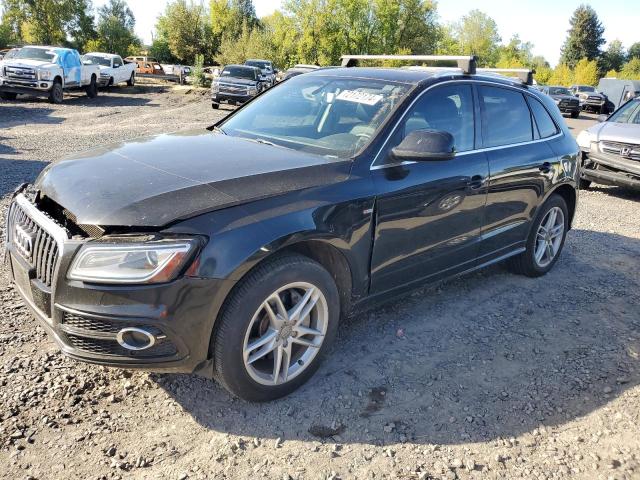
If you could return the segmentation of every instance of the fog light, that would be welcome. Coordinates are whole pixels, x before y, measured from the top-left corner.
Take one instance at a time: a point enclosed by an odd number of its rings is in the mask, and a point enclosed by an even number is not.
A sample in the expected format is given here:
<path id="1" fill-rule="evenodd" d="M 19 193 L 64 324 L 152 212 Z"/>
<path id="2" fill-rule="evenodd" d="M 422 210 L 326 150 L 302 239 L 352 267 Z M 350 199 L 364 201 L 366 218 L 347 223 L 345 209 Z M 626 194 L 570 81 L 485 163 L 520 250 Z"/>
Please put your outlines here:
<path id="1" fill-rule="evenodd" d="M 148 331 L 140 328 L 128 327 L 119 331 L 116 338 L 118 343 L 125 349 L 137 351 L 144 350 L 152 347 L 156 342 L 156 337 Z"/>

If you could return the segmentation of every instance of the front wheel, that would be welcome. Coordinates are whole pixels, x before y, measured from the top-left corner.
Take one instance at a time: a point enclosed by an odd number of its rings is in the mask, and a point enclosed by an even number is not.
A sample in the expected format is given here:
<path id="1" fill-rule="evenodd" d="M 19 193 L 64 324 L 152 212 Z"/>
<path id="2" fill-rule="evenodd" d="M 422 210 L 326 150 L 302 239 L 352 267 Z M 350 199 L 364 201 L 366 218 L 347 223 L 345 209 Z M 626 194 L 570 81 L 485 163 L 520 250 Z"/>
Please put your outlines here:
<path id="1" fill-rule="evenodd" d="M 135 84 L 135 73 L 132 72 L 130 79 L 127 81 L 127 85 L 131 87 L 133 87 Z"/>
<path id="2" fill-rule="evenodd" d="M 8 92 L 0 92 L 0 98 L 4 100 L 14 100 L 17 98 L 17 94 L 16 93 Z"/>
<path id="3" fill-rule="evenodd" d="M 552 269 L 559 257 L 563 247 L 568 229 L 568 221 L 569 215 L 565 200 L 559 195 L 553 194 L 540 208 L 533 222 L 526 244 L 525 252 L 509 259 L 508 265 L 513 272 L 531 277 L 542 276 Z"/>
<path id="4" fill-rule="evenodd" d="M 54 104 L 61 104 L 63 101 L 63 89 L 62 85 L 60 81 L 55 81 L 49 94 L 49 101 Z"/>
<path id="5" fill-rule="evenodd" d="M 581 178 L 579 181 L 579 187 L 581 190 L 585 190 L 589 188 L 590 187 L 592 182 L 588 180 L 584 179 Z"/>
<path id="6" fill-rule="evenodd" d="M 579 117 L 579 111 L 572 111 L 571 114 L 571 118 L 575 118 L 574 119 Z"/>
<path id="7" fill-rule="evenodd" d="M 304 256 L 290 254 L 268 261 L 258 267 L 234 289 L 226 303 L 215 330 L 212 342 L 216 379 L 232 394 L 249 401 L 268 401 L 284 396 L 294 391 L 310 378 L 317 369 L 336 332 L 340 314 L 339 295 L 331 274 L 316 262 Z"/>
<path id="8" fill-rule="evenodd" d="M 98 95 L 98 89 L 97 85 L 96 78 L 95 76 L 92 76 L 90 83 L 86 88 L 86 95 L 90 98 L 96 98 Z"/>
<path id="9" fill-rule="evenodd" d="M 212 104 L 212 108 L 215 109 L 219 109 L 220 105 L 221 104 L 213 102 Z"/>

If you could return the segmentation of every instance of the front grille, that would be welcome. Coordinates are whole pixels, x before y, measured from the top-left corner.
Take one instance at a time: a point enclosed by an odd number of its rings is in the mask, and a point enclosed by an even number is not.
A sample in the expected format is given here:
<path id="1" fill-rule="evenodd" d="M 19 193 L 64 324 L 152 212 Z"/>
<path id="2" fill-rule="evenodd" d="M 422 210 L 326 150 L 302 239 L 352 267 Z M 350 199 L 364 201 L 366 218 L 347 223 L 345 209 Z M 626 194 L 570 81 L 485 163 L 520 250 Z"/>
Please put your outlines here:
<path id="1" fill-rule="evenodd" d="M 578 106 L 579 103 L 578 100 L 561 100 L 560 105 L 561 106 Z"/>
<path id="2" fill-rule="evenodd" d="M 36 73 L 35 69 L 23 67 L 6 66 L 4 70 L 6 78 L 14 80 L 35 81 L 36 79 Z"/>
<path id="3" fill-rule="evenodd" d="M 640 160 L 640 145 L 627 143 L 606 141 L 602 141 L 600 145 L 602 153 L 606 153 L 620 156 L 626 159 Z"/>
<path id="4" fill-rule="evenodd" d="M 127 349 L 123 347 L 114 339 L 102 339 L 78 336 L 74 334 L 67 333 L 65 334 L 69 341 L 70 345 L 79 350 L 95 354 L 119 356 L 132 357 L 142 357 L 146 358 L 153 357 L 162 357 L 171 356 L 176 354 L 176 348 L 170 341 L 164 340 L 145 350 L 136 351 Z"/>
<path id="5" fill-rule="evenodd" d="M 8 241 L 14 246 L 16 251 L 35 269 L 36 278 L 49 288 L 52 284 L 55 270 L 59 255 L 59 247 L 53 236 L 32 220 L 27 214 L 17 203 L 13 203 L 10 208 L 8 216 Z"/>
<path id="6" fill-rule="evenodd" d="M 130 325 L 116 324 L 111 322 L 99 319 L 87 317 L 73 313 L 68 312 L 64 312 L 62 319 L 62 324 L 66 326 L 72 327 L 77 329 L 95 332 L 110 333 L 117 334 L 118 331 L 127 326 L 134 326 Z"/>
<path id="7" fill-rule="evenodd" d="M 245 86 L 238 86 L 226 84 L 219 84 L 219 85 L 218 93 L 239 94 L 243 95 L 247 94 L 247 87 Z"/>

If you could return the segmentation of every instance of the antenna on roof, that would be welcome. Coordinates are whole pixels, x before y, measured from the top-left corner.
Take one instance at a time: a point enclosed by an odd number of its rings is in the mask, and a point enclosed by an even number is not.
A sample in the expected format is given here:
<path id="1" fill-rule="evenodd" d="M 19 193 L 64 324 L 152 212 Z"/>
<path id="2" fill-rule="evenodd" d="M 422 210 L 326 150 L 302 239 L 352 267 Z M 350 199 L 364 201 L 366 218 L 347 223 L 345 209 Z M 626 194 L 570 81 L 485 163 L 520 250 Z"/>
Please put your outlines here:
<path id="1" fill-rule="evenodd" d="M 444 61 L 455 61 L 464 74 L 476 74 L 476 63 L 477 59 L 475 55 L 467 56 L 451 56 L 429 55 L 342 55 L 341 62 L 342 67 L 354 67 L 358 65 L 359 60 L 397 60 L 420 61 L 433 61 L 437 62 Z"/>
<path id="2" fill-rule="evenodd" d="M 476 70 L 479 73 L 516 73 L 517 78 L 527 85 L 533 85 L 533 75 L 535 72 L 535 70 L 523 68 L 515 68 L 511 69 L 507 68 L 481 68 Z"/>

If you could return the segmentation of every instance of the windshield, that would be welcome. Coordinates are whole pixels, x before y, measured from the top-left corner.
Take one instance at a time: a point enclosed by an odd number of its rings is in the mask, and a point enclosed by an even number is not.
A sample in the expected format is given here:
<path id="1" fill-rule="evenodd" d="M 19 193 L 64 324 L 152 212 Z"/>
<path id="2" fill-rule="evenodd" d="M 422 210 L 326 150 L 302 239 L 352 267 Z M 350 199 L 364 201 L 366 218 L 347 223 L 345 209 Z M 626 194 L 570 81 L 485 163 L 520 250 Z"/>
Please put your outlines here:
<path id="1" fill-rule="evenodd" d="M 400 102 L 410 89 L 409 85 L 367 79 L 337 78 L 317 76 L 310 77 L 302 75 L 295 77 L 263 94 L 260 98 L 239 111 L 219 126 L 227 134 L 262 141 L 297 150 L 342 158 L 350 158 L 371 141 L 377 129 L 388 117 L 395 106 Z"/>
<path id="2" fill-rule="evenodd" d="M 640 124 L 640 100 L 632 100 L 624 105 L 610 117 L 607 121 L 610 122 L 621 123 Z"/>
<path id="3" fill-rule="evenodd" d="M 225 67 L 222 72 L 221 76 L 226 77 L 231 77 L 242 78 L 246 79 L 255 80 L 256 76 L 254 68 L 249 68 L 237 66 L 238 67 Z"/>
<path id="4" fill-rule="evenodd" d="M 97 65 L 109 67 L 111 66 L 111 61 L 110 59 L 98 56 L 88 55 L 83 56 L 83 62 L 88 62 L 94 65 Z"/>
<path id="5" fill-rule="evenodd" d="M 255 67 L 259 68 L 263 70 L 272 68 L 268 62 L 252 61 L 246 61 L 245 63 L 246 65 Z"/>
<path id="6" fill-rule="evenodd" d="M 567 88 L 555 87 L 550 87 L 549 90 L 549 95 L 571 95 L 571 93 Z"/>
<path id="7" fill-rule="evenodd" d="M 14 58 L 23 59 L 28 59 L 48 61 L 52 61 L 56 58 L 56 54 L 53 50 L 49 50 L 41 48 L 22 47 L 16 54 Z"/>
<path id="8" fill-rule="evenodd" d="M 578 86 L 577 89 L 578 92 L 595 92 L 595 88 L 590 86 Z"/>

